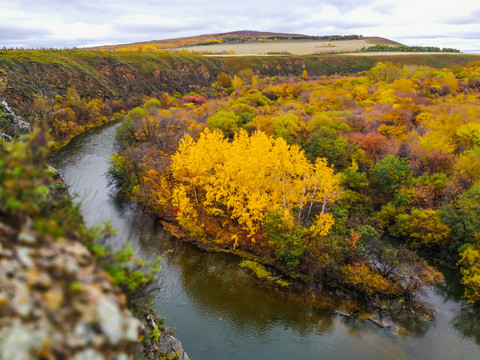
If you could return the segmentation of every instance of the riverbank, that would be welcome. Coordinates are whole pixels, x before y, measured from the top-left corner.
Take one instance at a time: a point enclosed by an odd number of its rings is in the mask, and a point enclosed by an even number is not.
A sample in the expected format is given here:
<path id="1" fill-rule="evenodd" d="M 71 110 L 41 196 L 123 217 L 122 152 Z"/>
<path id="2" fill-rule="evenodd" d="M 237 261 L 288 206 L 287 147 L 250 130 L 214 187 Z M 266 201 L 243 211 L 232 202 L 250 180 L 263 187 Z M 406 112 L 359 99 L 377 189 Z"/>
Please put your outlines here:
<path id="1" fill-rule="evenodd" d="M 119 277 L 119 270 L 130 276 L 128 267 L 96 244 L 99 236 L 105 236 L 105 232 L 86 228 L 78 207 L 73 205 L 63 179 L 45 164 L 47 153 L 45 133 L 37 127 L 33 133 L 12 141 L 0 143 L 0 239 L 0 344 L 2 360 L 47 358 L 104 359 L 133 359 L 142 354 L 147 359 L 160 359 L 168 354 L 173 359 L 188 359 L 179 341 L 173 338 L 169 330 L 155 325 L 155 316 L 148 314 L 149 321 L 145 320 L 140 306 L 134 310 L 140 314 L 139 319 L 129 312 L 134 302 L 120 288 L 122 281 Z M 110 257 L 110 263 L 105 267 L 105 256 Z M 133 258 L 128 257 L 122 261 L 131 262 Z M 137 274 L 138 281 L 148 278 L 143 275 L 139 279 Z"/>
<path id="2" fill-rule="evenodd" d="M 437 315 L 433 321 L 423 321 L 419 315 L 409 312 L 403 331 L 395 326 L 383 329 L 367 320 L 349 318 L 334 314 L 325 304 L 329 302 L 334 310 L 335 304 L 328 289 L 311 289 L 293 284 L 289 287 L 270 286 L 261 280 L 257 280 L 240 266 L 239 258 L 230 254 L 199 251 L 189 243 L 185 243 L 167 234 L 146 214 L 117 194 L 118 189 L 106 180 L 105 173 L 109 166 L 108 159 L 114 148 L 114 135 L 117 124 L 97 129 L 75 139 L 52 160 L 51 164 L 57 168 L 70 186 L 71 193 L 79 193 L 75 201 L 82 203 L 82 212 L 88 227 L 109 219 L 112 227 L 118 229 L 116 234 L 104 240 L 105 245 L 120 245 L 129 241 L 137 257 L 150 261 L 162 255 L 162 269 L 158 283 L 153 284 L 160 289 L 150 294 L 155 298 L 151 307 L 165 318 L 165 323 L 172 328 L 187 352 L 193 358 L 218 360 L 229 359 L 252 359 L 291 358 L 314 359 L 326 357 L 333 360 L 366 358 L 376 360 L 387 358 L 394 352 L 401 359 L 448 359 L 452 351 L 466 358 L 476 358 L 480 352 L 474 336 L 477 316 L 466 307 L 461 299 L 462 290 L 453 272 L 445 272 L 447 280 L 440 287 L 428 290 L 425 296 L 428 305 L 435 309 Z M 340 306 L 339 310 L 348 314 L 355 304 L 355 299 L 344 296 L 343 300 L 351 306 Z M 388 312 L 382 317 L 385 325 L 389 323 L 386 319 Z M 376 308 L 375 315 L 379 314 L 384 310 Z"/>

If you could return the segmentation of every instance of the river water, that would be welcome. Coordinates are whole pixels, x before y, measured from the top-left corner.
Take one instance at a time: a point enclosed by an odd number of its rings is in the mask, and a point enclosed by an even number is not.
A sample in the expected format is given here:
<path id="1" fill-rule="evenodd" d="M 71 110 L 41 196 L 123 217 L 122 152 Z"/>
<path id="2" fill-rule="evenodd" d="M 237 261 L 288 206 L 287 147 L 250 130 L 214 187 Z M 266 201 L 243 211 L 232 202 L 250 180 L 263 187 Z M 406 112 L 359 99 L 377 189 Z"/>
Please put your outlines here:
<path id="1" fill-rule="evenodd" d="M 326 311 L 318 311 L 306 304 L 306 299 L 316 296 L 306 291 L 302 293 L 268 287 L 251 278 L 238 265 L 240 261 L 237 257 L 202 252 L 174 238 L 166 233 L 147 216 L 142 215 L 132 204 L 118 196 L 115 186 L 110 184 L 106 176 L 109 156 L 115 151 L 114 136 L 118 123 L 93 130 L 76 138 L 49 161 L 61 174 L 80 204 L 87 226 L 99 225 L 108 220 L 117 231 L 116 235 L 106 239 L 105 243 L 118 247 L 130 241 L 138 257 L 149 260 L 162 256 L 162 268 L 155 297 L 154 307 L 158 314 L 166 319 L 167 326 L 171 327 L 189 355 L 193 360 L 276 359 L 427 359 L 457 359 L 480 360 L 480 309 L 471 309 L 461 298 L 462 289 L 456 273 L 443 268 L 446 280 L 444 284 L 427 292 L 427 301 L 435 308 L 436 316 L 434 320 L 408 333 L 399 332 L 397 328 L 383 329 L 369 322 L 349 319 Z"/>

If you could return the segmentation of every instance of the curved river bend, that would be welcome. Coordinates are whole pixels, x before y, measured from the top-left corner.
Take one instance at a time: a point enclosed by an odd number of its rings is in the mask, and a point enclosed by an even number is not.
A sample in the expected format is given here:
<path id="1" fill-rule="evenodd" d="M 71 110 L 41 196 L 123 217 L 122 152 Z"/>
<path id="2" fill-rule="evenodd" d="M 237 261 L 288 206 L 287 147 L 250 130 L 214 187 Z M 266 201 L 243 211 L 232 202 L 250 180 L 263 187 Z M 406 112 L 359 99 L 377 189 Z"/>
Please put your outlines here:
<path id="1" fill-rule="evenodd" d="M 131 243 L 138 257 L 153 260 L 158 254 L 163 256 L 159 287 L 154 306 L 159 315 L 166 318 L 167 325 L 172 328 L 191 358 L 196 360 L 273 359 L 370 359 L 436 359 L 480 359 L 480 311 L 469 308 L 460 297 L 462 290 L 454 273 L 446 272 L 446 283 L 428 293 L 428 302 L 435 307 L 437 316 L 427 327 L 412 334 L 400 335 L 391 330 L 379 328 L 372 323 L 353 320 L 314 310 L 305 305 L 302 297 L 286 293 L 281 294 L 254 281 L 239 267 L 237 258 L 220 254 L 212 254 L 201 252 L 167 234 L 148 217 L 140 215 L 134 205 L 116 197 L 116 188 L 109 183 L 105 174 L 109 166 L 108 158 L 114 151 L 114 134 L 118 123 L 82 134 L 50 159 L 50 163 L 59 171 L 80 203 L 87 226 L 99 225 L 108 220 L 117 231 L 116 235 L 105 240 L 108 244 L 118 247 L 127 242 Z"/>

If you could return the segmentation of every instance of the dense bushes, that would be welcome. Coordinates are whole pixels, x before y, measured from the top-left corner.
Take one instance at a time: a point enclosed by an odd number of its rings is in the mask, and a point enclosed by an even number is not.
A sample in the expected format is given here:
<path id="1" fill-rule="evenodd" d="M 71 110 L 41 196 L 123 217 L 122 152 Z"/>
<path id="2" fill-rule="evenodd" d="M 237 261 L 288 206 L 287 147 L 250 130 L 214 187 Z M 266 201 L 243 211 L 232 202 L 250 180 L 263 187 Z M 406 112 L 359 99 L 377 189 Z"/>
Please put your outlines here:
<path id="1" fill-rule="evenodd" d="M 123 143 L 129 146 L 120 156 L 135 164 L 138 182 L 132 192 L 136 198 L 161 215 L 176 218 L 188 235 L 196 234 L 197 241 L 252 252 L 287 268 L 307 274 L 316 279 L 335 279 L 357 290 L 392 296 L 422 288 L 429 280 L 438 281 L 437 275 L 411 252 L 394 272 L 384 271 L 383 246 L 376 246 L 379 232 L 396 238 L 408 248 L 455 262 L 468 244 L 476 245 L 476 214 L 479 201 L 475 191 L 479 170 L 476 159 L 478 151 L 478 90 L 470 80 L 478 76 L 478 64 L 459 69 L 436 70 L 422 66 L 400 67 L 387 63 L 378 65 L 362 76 L 310 78 L 306 81 L 272 78 L 258 78 L 233 82 L 214 84 L 212 91 L 218 98 L 199 102 L 178 103 L 169 110 L 156 109 L 146 115 L 146 106 L 128 114 L 118 136 L 130 140 Z M 268 176 L 279 174 L 275 164 L 282 163 L 287 169 L 287 181 L 309 181 L 307 168 L 320 161 L 332 166 L 339 191 L 322 184 L 323 194 L 335 194 L 335 201 L 323 199 L 316 193 L 316 201 L 310 202 L 309 197 L 316 187 L 299 185 L 271 188 L 264 185 L 274 183 Z M 174 114 L 183 125 L 173 132 L 176 140 L 161 146 L 165 131 L 150 132 L 151 136 L 143 136 L 142 127 L 149 116 L 154 123 Z M 259 136 L 292 151 L 298 146 L 305 151 L 305 158 L 295 160 L 292 167 L 278 154 L 270 159 L 267 147 L 254 145 Z M 408 284 L 402 274 L 417 266 L 424 275 L 417 284 Z M 259 175 L 253 164 L 263 164 L 258 169 L 267 169 L 267 181 L 246 174 L 250 168 Z M 385 291 L 389 281 L 402 283 L 402 290 Z M 477 271 L 464 259 L 462 268 Z M 223 132 L 204 132 L 205 125 Z M 287 195 L 296 193 L 296 200 L 290 203 Z M 223 86 L 233 86 L 229 97 Z M 190 136 L 179 141 L 188 132 Z"/>

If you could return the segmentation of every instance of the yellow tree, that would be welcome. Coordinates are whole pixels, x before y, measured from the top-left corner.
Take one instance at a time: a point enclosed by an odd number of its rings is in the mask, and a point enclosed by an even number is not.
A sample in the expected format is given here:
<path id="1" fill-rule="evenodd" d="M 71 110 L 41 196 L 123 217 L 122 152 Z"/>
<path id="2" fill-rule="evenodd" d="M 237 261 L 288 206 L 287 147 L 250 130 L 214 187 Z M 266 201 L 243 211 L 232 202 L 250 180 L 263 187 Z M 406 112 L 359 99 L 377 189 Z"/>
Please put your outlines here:
<path id="1" fill-rule="evenodd" d="M 302 79 L 304 80 L 308 80 L 309 78 L 308 73 L 306 69 L 304 69 L 302 73 Z"/>
<path id="2" fill-rule="evenodd" d="M 239 93 L 241 89 L 243 84 L 242 80 L 239 76 L 235 75 L 234 76 L 232 81 L 232 85 L 237 93 Z"/>
<path id="3" fill-rule="evenodd" d="M 179 209 L 180 216 L 196 217 L 196 208 L 211 215 L 227 217 L 234 220 L 252 236 L 260 230 L 267 214 L 280 211 L 286 224 L 293 225 L 298 222 L 307 220 L 315 203 L 319 203 L 321 207 L 320 221 L 323 233 L 327 233 L 333 222 L 333 217 L 327 215 L 327 205 L 335 201 L 338 195 L 338 181 L 324 159 L 319 159 L 312 166 L 299 146 L 287 144 L 283 138 L 274 139 L 261 132 L 257 132 L 250 136 L 242 130 L 231 142 L 227 141 L 220 132 L 205 130 L 195 142 L 189 135 L 181 141 L 178 151 L 172 158 L 171 170 L 174 179 L 173 202 Z"/>
<path id="4" fill-rule="evenodd" d="M 480 251 L 478 245 L 470 245 L 460 254 L 460 258 L 459 263 L 461 266 L 461 272 L 463 277 L 461 282 L 466 286 L 465 295 L 470 303 L 476 303 L 480 302 Z"/>

